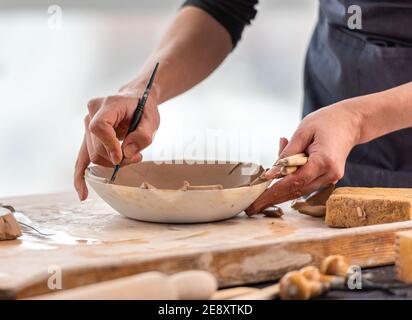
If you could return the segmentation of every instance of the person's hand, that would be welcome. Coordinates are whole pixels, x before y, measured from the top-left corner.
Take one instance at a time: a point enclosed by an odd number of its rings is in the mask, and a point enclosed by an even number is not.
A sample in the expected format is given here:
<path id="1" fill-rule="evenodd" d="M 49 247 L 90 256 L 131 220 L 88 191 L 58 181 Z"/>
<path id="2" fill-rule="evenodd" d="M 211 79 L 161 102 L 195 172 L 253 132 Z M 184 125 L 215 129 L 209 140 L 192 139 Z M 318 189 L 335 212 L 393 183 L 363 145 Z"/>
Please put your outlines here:
<path id="1" fill-rule="evenodd" d="M 346 160 L 350 151 L 358 142 L 361 128 L 359 116 L 351 108 L 349 102 L 344 101 L 328 107 L 323 108 L 305 117 L 297 129 L 289 142 L 285 138 L 281 138 L 279 158 L 283 158 L 304 152 L 308 155 L 308 162 L 294 173 L 283 178 L 269 188 L 250 206 L 246 210 L 247 214 L 252 215 L 260 212 L 270 206 L 294 199 L 314 191 L 323 186 L 334 184 L 343 177 Z M 274 167 L 265 174 L 266 178 L 278 178 L 278 169 Z"/>
<path id="2" fill-rule="evenodd" d="M 120 162 L 124 156 L 123 165 L 139 162 L 143 159 L 140 152 L 145 148 L 150 145 L 159 126 L 160 118 L 157 106 L 157 97 L 154 86 L 145 105 L 144 112 L 137 128 L 125 138 L 128 129 L 139 98 L 143 90 L 138 92 L 128 93 L 121 93 L 103 98 L 92 99 L 88 104 L 88 113 L 84 119 L 85 133 L 82 145 L 79 152 L 75 167 L 74 180 L 74 185 L 80 200 L 86 200 L 88 193 L 84 178 L 84 173 L 90 162 L 107 167 L 112 167 Z M 124 140 L 122 146 L 120 141 Z"/>

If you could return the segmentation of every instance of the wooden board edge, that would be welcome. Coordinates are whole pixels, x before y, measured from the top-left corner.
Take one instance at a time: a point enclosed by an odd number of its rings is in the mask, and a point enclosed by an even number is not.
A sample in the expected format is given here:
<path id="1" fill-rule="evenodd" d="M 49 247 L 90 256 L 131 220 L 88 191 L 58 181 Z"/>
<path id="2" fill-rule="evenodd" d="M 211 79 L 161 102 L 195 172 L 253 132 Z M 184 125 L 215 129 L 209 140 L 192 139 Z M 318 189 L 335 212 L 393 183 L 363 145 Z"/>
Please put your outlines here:
<path id="1" fill-rule="evenodd" d="M 69 268 L 63 271 L 63 289 L 67 289 L 135 274 L 143 272 L 156 270 L 167 273 L 173 273 L 191 269 L 200 269 L 210 271 L 217 277 L 220 287 L 224 287 L 257 283 L 277 280 L 288 271 L 297 269 L 309 264 L 318 265 L 323 258 L 332 254 L 341 254 L 347 256 L 352 263 L 363 268 L 389 264 L 393 264 L 395 257 L 395 233 L 401 230 L 396 230 L 388 230 L 371 234 L 361 234 L 356 237 L 349 235 L 334 236 L 327 239 L 317 239 L 309 241 L 297 240 L 282 244 L 278 243 L 274 244 L 270 243 L 258 246 L 249 246 L 227 250 L 214 249 L 201 253 L 197 252 L 178 255 L 173 257 L 165 256 L 143 261 L 139 259 L 132 259 L 115 264 L 111 262 L 89 268 Z M 1 292 L 0 297 L 4 299 L 20 299 L 52 292 L 47 286 L 48 275 L 36 277 L 31 283 L 11 291 Z M 402 230 L 411 230 L 411 227 L 406 227 Z"/>

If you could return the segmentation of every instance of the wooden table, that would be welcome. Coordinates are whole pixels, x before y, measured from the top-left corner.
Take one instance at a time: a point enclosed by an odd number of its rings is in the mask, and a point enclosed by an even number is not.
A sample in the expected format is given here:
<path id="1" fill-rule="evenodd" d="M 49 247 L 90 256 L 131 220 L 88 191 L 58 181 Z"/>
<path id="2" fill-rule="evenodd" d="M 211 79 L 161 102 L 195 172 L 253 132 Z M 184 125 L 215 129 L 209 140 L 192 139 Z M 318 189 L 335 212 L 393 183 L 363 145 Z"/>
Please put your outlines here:
<path id="1" fill-rule="evenodd" d="M 145 223 L 128 219 L 118 214 L 106 204 L 94 196 L 83 203 L 79 202 L 73 192 L 1 199 L 0 202 L 12 205 L 38 228 L 57 233 L 49 238 L 37 236 L 28 231 L 18 240 L 0 242 L 0 298 L 19 298 L 32 296 L 50 291 L 46 283 L 55 270 L 62 270 L 63 289 L 79 286 L 151 270 L 158 270 L 169 273 L 190 269 L 201 269 L 208 270 L 215 274 L 221 286 L 248 284 L 277 279 L 288 271 L 309 264 L 318 264 L 321 259 L 331 254 L 342 254 L 351 258 L 352 263 L 364 267 L 394 263 L 394 233 L 399 230 L 412 229 L 412 221 L 348 229 L 332 229 L 327 227 L 321 219 L 304 216 L 289 208 L 288 204 L 282 205 L 285 215 L 281 218 L 269 218 L 261 216 L 249 218 L 242 214 L 233 219 L 214 223 L 189 225 Z"/>

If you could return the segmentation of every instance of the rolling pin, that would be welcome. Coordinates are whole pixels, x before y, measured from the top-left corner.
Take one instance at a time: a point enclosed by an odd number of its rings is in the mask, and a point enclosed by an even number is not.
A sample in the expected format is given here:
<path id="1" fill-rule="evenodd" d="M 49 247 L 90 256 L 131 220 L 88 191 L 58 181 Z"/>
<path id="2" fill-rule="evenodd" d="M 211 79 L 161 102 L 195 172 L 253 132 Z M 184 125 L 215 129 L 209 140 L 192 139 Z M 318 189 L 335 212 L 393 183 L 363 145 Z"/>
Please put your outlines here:
<path id="1" fill-rule="evenodd" d="M 175 275 L 169 276 L 159 272 L 147 272 L 135 275 L 98 283 L 57 292 L 34 297 L 35 300 L 175 300 L 180 299 L 184 300 L 195 299 L 209 299 L 217 289 L 217 282 L 214 276 L 208 272 L 199 270 L 192 270 L 173 274 Z"/>

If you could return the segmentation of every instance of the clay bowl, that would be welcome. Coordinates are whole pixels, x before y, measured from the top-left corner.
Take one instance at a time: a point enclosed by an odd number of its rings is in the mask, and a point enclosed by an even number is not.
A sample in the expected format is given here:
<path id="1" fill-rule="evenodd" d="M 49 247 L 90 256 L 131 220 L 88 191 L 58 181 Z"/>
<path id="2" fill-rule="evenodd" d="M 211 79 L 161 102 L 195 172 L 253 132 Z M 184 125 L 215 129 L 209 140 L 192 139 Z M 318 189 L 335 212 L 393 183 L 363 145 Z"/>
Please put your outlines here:
<path id="1" fill-rule="evenodd" d="M 233 163 L 198 163 L 190 164 L 180 161 L 158 163 L 151 161 L 147 161 L 121 168 L 118 174 L 115 184 L 107 183 L 114 169 L 97 166 L 87 168 L 85 176 L 87 182 L 96 192 L 99 196 L 118 212 L 130 218 L 149 222 L 172 223 L 193 223 L 208 222 L 226 219 L 236 216 L 249 206 L 269 185 L 271 181 L 262 181 L 258 178 L 264 170 L 261 166 L 255 164 Z"/>

